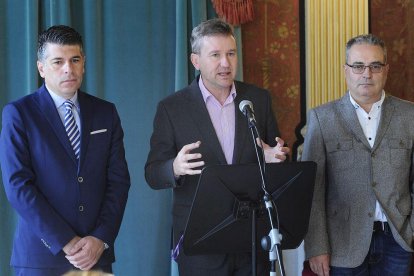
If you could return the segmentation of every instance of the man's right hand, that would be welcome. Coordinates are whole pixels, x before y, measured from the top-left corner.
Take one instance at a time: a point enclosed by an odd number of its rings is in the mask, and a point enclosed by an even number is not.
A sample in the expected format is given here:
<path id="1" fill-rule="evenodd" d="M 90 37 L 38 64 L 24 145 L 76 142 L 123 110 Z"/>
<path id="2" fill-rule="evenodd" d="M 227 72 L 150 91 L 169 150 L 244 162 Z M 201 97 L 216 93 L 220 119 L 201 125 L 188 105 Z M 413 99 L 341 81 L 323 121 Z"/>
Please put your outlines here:
<path id="1" fill-rule="evenodd" d="M 311 270 L 319 276 L 329 276 L 329 272 L 330 256 L 327 254 L 323 254 L 325 255 L 321 255 L 309 258 L 309 262 Z"/>
<path id="2" fill-rule="evenodd" d="M 199 153 L 189 153 L 195 149 L 200 147 L 201 141 L 197 141 L 197 142 L 185 145 L 178 153 L 176 157 L 173 162 L 173 167 L 175 178 L 184 175 L 193 175 L 201 173 L 201 169 L 194 169 L 199 167 L 204 166 L 204 161 L 188 162 L 195 159 L 199 159 L 203 156 Z"/>

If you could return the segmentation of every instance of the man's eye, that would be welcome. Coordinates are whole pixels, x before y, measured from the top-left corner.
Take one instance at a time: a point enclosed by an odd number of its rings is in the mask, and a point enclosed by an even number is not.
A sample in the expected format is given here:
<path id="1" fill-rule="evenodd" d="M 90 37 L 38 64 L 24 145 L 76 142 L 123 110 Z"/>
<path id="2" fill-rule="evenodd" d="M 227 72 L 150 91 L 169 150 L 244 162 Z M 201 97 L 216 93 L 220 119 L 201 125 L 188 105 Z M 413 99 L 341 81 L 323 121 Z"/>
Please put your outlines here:
<path id="1" fill-rule="evenodd" d="M 360 70 L 364 69 L 365 66 L 363 65 L 353 65 L 353 69 L 354 68 L 358 70 Z"/>
<path id="2" fill-rule="evenodd" d="M 370 68 L 375 69 L 380 69 L 382 66 L 378 64 L 374 64 L 370 66 L 372 67 Z"/>

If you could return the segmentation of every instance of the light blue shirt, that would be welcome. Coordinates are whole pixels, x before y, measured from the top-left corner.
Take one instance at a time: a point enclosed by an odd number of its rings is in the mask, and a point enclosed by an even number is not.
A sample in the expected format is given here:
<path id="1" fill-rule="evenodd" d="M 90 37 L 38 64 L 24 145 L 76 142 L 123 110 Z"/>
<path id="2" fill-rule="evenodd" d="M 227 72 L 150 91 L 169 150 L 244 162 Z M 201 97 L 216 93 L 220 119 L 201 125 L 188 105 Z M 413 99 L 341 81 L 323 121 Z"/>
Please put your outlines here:
<path id="1" fill-rule="evenodd" d="M 47 89 L 55 105 L 60 117 L 63 124 L 64 126 L 64 118 L 66 110 L 65 109 L 64 103 L 67 99 L 64 98 L 58 95 L 46 86 Z M 77 97 L 77 92 L 75 92 L 74 96 L 70 99 L 74 104 L 75 107 L 72 111 L 73 114 L 80 133 L 81 133 L 80 111 L 79 104 Z"/>

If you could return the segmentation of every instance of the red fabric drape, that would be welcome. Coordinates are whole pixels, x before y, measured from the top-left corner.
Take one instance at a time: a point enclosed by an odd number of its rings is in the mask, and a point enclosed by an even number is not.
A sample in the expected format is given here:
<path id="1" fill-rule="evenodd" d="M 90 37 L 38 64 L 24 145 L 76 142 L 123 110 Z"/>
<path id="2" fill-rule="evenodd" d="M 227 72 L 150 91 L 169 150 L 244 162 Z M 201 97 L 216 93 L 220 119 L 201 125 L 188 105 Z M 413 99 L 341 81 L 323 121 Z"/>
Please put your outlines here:
<path id="1" fill-rule="evenodd" d="M 220 18 L 224 19 L 227 23 L 234 25 L 239 25 L 253 20 L 254 16 L 253 0 L 212 0 L 213 6 Z"/>

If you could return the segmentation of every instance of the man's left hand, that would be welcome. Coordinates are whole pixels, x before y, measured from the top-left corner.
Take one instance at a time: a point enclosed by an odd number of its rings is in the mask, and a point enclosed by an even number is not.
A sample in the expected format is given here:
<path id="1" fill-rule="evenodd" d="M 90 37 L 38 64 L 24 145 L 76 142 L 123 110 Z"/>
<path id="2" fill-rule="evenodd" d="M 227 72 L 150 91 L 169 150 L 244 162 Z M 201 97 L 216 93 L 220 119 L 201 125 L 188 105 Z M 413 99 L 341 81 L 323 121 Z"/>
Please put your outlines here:
<path id="1" fill-rule="evenodd" d="M 82 270 L 90 270 L 98 261 L 102 254 L 104 250 L 104 243 L 99 239 L 92 236 L 86 236 L 78 241 L 71 249 L 69 253 L 66 257 L 72 265 Z"/>
<path id="2" fill-rule="evenodd" d="M 260 139 L 258 138 L 257 137 L 256 141 L 259 147 L 263 147 L 263 149 L 265 157 L 265 162 L 268 163 L 275 163 L 282 162 L 286 160 L 286 155 L 290 152 L 289 148 L 284 146 L 285 143 L 283 139 L 276 137 L 275 139 L 277 143 L 275 147 L 272 147 L 267 144 Z"/>

